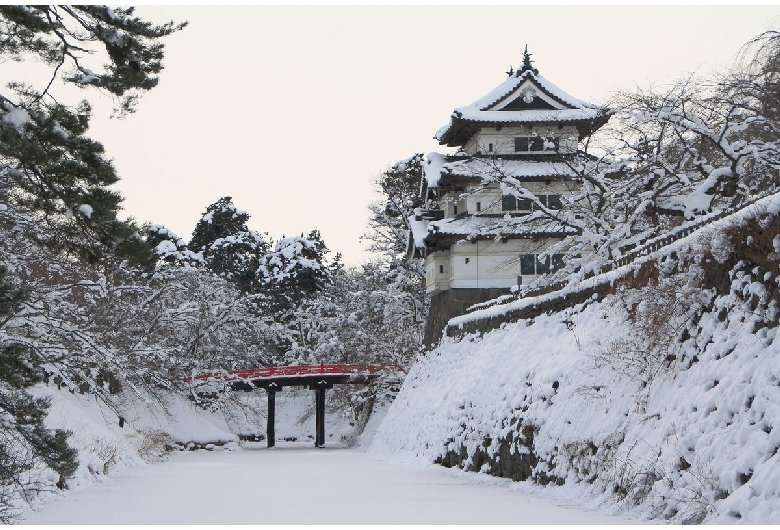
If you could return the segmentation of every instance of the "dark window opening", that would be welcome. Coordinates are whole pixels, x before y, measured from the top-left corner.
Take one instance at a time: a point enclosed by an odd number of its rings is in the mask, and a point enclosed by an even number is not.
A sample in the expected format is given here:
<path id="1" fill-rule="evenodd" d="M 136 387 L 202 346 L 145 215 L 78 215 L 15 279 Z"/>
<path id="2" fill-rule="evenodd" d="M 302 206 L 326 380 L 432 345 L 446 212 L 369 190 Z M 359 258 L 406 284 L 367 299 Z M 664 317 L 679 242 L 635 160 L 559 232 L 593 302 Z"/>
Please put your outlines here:
<path id="1" fill-rule="evenodd" d="M 454 205 L 454 215 L 457 215 L 458 213 L 458 209 L 457 205 Z"/>
<path id="2" fill-rule="evenodd" d="M 502 198 L 502 211 L 512 211 L 517 209 L 517 204 L 516 197 L 512 195 L 504 195 Z"/>
<path id="3" fill-rule="evenodd" d="M 470 262 L 470 258 L 466 257 L 465 260 L 465 264 L 471 263 Z"/>
<path id="4" fill-rule="evenodd" d="M 531 254 L 524 254 L 520 256 L 520 271 L 522 275 L 535 275 L 535 268 L 534 263 L 535 255 Z"/>
<path id="5" fill-rule="evenodd" d="M 439 265 L 439 273 L 442 274 L 444 273 L 444 269 L 443 265 Z"/>
<path id="6" fill-rule="evenodd" d="M 493 143 L 489 143 L 488 147 L 489 152 L 491 152 L 491 154 L 494 150 L 494 145 Z"/>
<path id="7" fill-rule="evenodd" d="M 554 272 L 564 267 L 563 254 L 556 254 L 546 256 L 540 260 L 538 254 L 522 254 L 520 257 L 520 271 L 521 275 L 539 275 Z"/>
<path id="8" fill-rule="evenodd" d="M 532 136 L 530 137 L 515 137 L 515 152 L 530 152 L 550 150 L 553 151 L 557 151 L 559 146 L 559 139 L 555 137 L 550 137 Z"/>
<path id="9" fill-rule="evenodd" d="M 535 256 L 536 258 L 536 273 L 540 275 L 541 274 L 546 274 L 550 272 L 550 256 L 548 255 L 543 258 L 539 258 L 539 256 Z"/>
<path id="10" fill-rule="evenodd" d="M 476 208 L 477 212 L 481 212 L 481 202 L 476 202 Z"/>
<path id="11" fill-rule="evenodd" d="M 524 211 L 530 211 L 538 209 L 535 202 L 531 199 L 525 198 L 518 198 L 512 195 L 506 195 L 502 197 L 502 211 L 513 211 L 517 210 Z M 538 195 L 536 198 L 542 206 L 554 210 L 558 210 L 563 208 L 563 203 L 560 195 Z M 477 202 L 477 211 L 480 211 L 481 204 Z"/>

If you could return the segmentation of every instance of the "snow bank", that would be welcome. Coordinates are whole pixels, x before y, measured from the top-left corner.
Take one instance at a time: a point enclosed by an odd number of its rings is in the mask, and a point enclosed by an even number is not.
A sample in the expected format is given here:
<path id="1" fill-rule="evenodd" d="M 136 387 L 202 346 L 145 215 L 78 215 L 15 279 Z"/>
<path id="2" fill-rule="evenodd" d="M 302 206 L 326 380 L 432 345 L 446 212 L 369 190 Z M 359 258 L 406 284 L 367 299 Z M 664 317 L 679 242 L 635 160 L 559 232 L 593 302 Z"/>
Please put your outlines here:
<path id="1" fill-rule="evenodd" d="M 655 257 L 660 275 L 656 286 L 636 279 L 604 298 L 551 314 L 509 324 L 483 335 L 448 338 L 414 366 L 374 438 L 371 451 L 405 461 L 428 461 L 544 484 L 556 482 L 579 496 L 582 484 L 591 484 L 589 492 L 639 517 L 684 522 L 780 524 L 780 345 L 775 339 L 778 321 L 778 265 L 770 271 L 738 264 L 718 277 L 716 259 L 700 268 L 693 257 L 725 252 L 723 243 L 712 232 L 698 244 L 676 242 L 674 252 Z"/>
<path id="2" fill-rule="evenodd" d="M 29 498 L 32 508 L 47 503 L 62 493 L 84 490 L 110 481 L 153 462 L 164 460 L 168 452 L 184 449 L 234 450 L 240 447 L 239 434 L 264 439 L 266 424 L 266 396 L 264 392 L 238 393 L 220 405 L 222 411 L 206 412 L 184 396 L 172 394 L 148 395 L 134 395 L 128 392 L 112 396 L 112 403 L 107 403 L 92 394 L 78 394 L 53 386 L 39 385 L 31 392 L 37 397 L 47 397 L 52 403 L 46 420 L 47 428 L 70 430 L 69 444 L 78 451 L 79 467 L 74 477 L 68 480 L 66 491 L 39 492 L 35 498 Z M 288 387 L 277 396 L 276 425 L 276 440 L 296 440 L 303 443 L 314 442 L 314 392 Z M 326 417 L 326 444 L 336 444 L 355 437 L 355 424 L 344 410 L 328 410 Z M 334 406 L 337 402 L 333 391 L 328 394 L 329 404 Z"/>

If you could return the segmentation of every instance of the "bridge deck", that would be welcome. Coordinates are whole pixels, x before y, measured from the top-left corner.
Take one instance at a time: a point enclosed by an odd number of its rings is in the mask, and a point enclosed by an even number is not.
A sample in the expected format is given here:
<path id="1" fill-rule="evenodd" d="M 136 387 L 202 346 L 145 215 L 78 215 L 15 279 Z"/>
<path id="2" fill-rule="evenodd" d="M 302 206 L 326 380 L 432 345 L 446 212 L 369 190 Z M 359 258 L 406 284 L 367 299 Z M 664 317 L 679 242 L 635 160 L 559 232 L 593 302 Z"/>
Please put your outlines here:
<path id="1" fill-rule="evenodd" d="M 215 381 L 229 384 L 236 390 L 250 390 L 254 388 L 261 388 L 289 386 L 309 386 L 324 381 L 330 384 L 357 383 L 364 383 L 377 377 L 382 370 L 398 370 L 398 367 L 382 365 L 348 364 L 321 364 L 314 365 L 254 368 L 229 371 L 202 373 L 185 379 L 185 382 L 207 381 Z"/>
<path id="2" fill-rule="evenodd" d="M 381 371 L 401 371 L 398 366 L 354 364 L 322 364 L 314 365 L 257 368 L 204 373 L 185 378 L 185 382 L 193 383 L 200 382 L 204 383 L 217 382 L 229 385 L 234 390 L 252 391 L 261 388 L 266 390 L 268 400 L 267 421 L 267 445 L 272 448 L 275 444 L 275 396 L 277 391 L 285 386 L 306 386 L 315 391 L 315 406 L 316 430 L 315 447 L 323 447 L 325 442 L 325 390 L 336 384 L 364 384 L 378 377 Z"/>

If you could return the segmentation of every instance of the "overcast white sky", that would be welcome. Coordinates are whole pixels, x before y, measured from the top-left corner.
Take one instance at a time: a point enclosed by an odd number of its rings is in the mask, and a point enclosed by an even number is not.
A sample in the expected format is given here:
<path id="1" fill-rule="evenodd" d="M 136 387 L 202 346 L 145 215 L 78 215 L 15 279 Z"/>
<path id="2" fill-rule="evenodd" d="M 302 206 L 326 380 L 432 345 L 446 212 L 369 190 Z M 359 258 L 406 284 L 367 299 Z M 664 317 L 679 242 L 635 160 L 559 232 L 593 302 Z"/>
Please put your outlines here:
<path id="1" fill-rule="evenodd" d="M 370 181 L 390 164 L 418 152 L 441 150 L 431 136 L 448 121 L 452 109 L 471 103 L 505 79 L 508 66 L 518 67 L 526 43 L 541 74 L 573 96 L 596 103 L 606 102 L 612 91 L 651 84 L 664 85 L 695 70 L 704 72 L 730 65 L 744 43 L 766 29 L 780 29 L 780 6 L 598 7 L 459 7 L 445 6 L 423 7 L 168 7 L 140 6 L 137 15 L 156 21 L 189 20 L 189 27 L 166 40 L 166 67 L 159 86 L 141 100 L 137 113 L 123 120 L 108 120 L 109 107 L 97 106 L 91 134 L 103 143 L 119 169 L 126 212 L 139 220 L 164 224 L 188 240 L 194 225 L 207 205 L 226 195 L 251 214 L 250 227 L 278 238 L 319 228 L 332 251 L 342 252 L 348 264 L 358 264 L 368 257 L 358 239 L 365 230 L 368 202 L 376 198 Z"/>

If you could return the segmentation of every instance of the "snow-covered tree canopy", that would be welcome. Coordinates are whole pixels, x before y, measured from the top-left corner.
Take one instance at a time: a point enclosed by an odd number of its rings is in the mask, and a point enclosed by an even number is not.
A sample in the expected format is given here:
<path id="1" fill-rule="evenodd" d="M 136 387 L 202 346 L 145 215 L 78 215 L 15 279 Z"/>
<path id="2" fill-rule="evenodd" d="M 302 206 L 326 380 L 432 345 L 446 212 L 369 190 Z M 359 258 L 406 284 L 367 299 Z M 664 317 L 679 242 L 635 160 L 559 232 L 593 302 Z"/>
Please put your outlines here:
<path id="1" fill-rule="evenodd" d="M 422 205 L 425 192 L 422 167 L 424 156 L 418 153 L 393 165 L 375 179 L 376 188 L 382 195 L 382 200 L 369 205 L 369 231 L 363 237 L 371 242 L 368 249 L 396 260 L 408 251 L 410 229 L 409 218 L 414 209 Z"/>
<path id="2" fill-rule="evenodd" d="M 191 252 L 200 254 L 204 263 L 212 272 L 229 280 L 244 292 L 257 293 L 261 290 L 262 276 L 259 270 L 262 258 L 268 250 L 269 244 L 263 236 L 248 228 L 246 224 L 250 217 L 247 212 L 237 209 L 230 197 L 223 197 L 216 202 L 209 205 L 194 229 L 188 248 Z M 178 259 L 196 261 L 195 257 L 180 254 Z"/>
<path id="3" fill-rule="evenodd" d="M 68 432 L 46 428 L 47 400 L 33 397 L 26 391 L 52 373 L 68 376 L 79 387 L 118 375 L 115 353 L 128 353 L 126 341 L 118 348 L 107 347 L 123 330 L 127 339 L 140 329 L 127 324 L 131 314 L 112 310 L 88 295 L 106 292 L 107 277 L 94 264 L 110 269 L 113 262 L 126 261 L 146 265 L 153 259 L 136 223 L 117 219 L 122 197 L 110 187 L 119 179 L 101 144 L 87 137 L 91 108 L 87 101 L 68 105 L 60 92 L 63 83 L 100 90 L 113 96 L 117 113 L 131 112 L 139 95 L 157 84 L 157 74 L 162 70 L 163 48 L 158 40 L 184 26 L 171 23 L 159 27 L 132 17 L 132 9 L 111 9 L 105 6 L 0 6 L 0 62 L 27 61 L 43 64 L 52 73 L 43 86 L 34 86 L 26 80 L 9 80 L 0 90 L 0 419 L 0 522 L 12 522 L 17 503 L 37 491 L 63 487 L 78 466 L 75 451 L 68 446 Z M 124 280 L 135 282 L 139 272 L 133 269 Z"/>
<path id="4" fill-rule="evenodd" d="M 263 257 L 259 269 L 267 290 L 274 299 L 274 305 L 284 309 L 292 306 L 322 290 L 331 280 L 331 274 L 324 262 L 325 256 L 329 251 L 318 230 L 313 230 L 306 236 L 285 237 L 276 243 L 274 251 L 267 254 Z"/>
<path id="5" fill-rule="evenodd" d="M 13 203 L 35 222 L 48 227 L 37 234 L 43 241 L 92 260 L 117 252 L 135 255 L 144 252 L 136 226 L 116 220 L 122 198 L 115 190 L 108 188 L 119 180 L 115 169 L 100 143 L 86 137 L 92 108 L 86 100 L 71 107 L 56 93 L 63 83 L 100 90 L 114 96 L 117 112 L 131 112 L 140 94 L 156 85 L 162 68 L 163 46 L 159 40 L 184 26 L 173 22 L 158 27 L 133 16 L 133 9 L 112 9 L 105 6 L 0 6 L 0 61 L 38 61 L 52 70 L 46 86 L 36 87 L 22 80 L 11 82 L 0 91 L 0 200 Z"/>
<path id="6" fill-rule="evenodd" d="M 132 112 L 140 94 L 156 86 L 163 67 L 164 45 L 158 40 L 185 27 L 186 23 L 169 22 L 162 25 L 155 25 L 134 16 L 134 8 L 113 8 L 106 6 L 37 6 L 9 5 L 0 7 L 0 33 L 3 42 L 0 57 L 16 61 L 34 60 L 42 62 L 53 69 L 49 85 L 38 91 L 22 85 L 15 85 L 23 94 L 40 99 L 48 95 L 52 85 L 61 73 L 65 82 L 84 87 L 95 87 L 116 98 L 117 111 Z"/>

